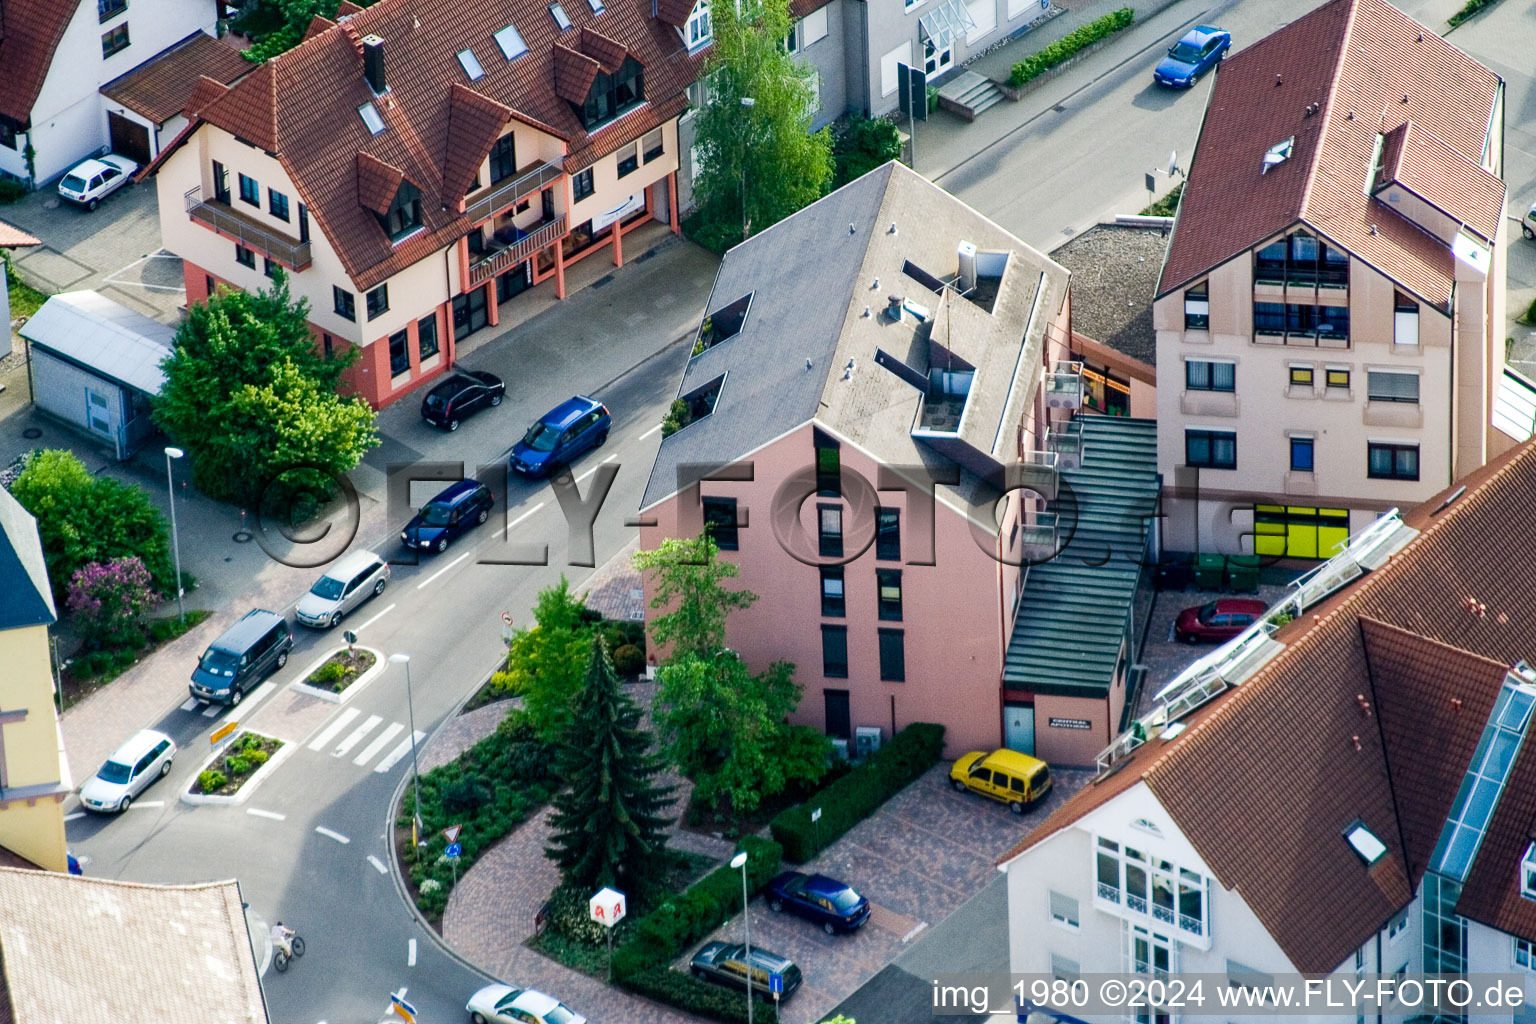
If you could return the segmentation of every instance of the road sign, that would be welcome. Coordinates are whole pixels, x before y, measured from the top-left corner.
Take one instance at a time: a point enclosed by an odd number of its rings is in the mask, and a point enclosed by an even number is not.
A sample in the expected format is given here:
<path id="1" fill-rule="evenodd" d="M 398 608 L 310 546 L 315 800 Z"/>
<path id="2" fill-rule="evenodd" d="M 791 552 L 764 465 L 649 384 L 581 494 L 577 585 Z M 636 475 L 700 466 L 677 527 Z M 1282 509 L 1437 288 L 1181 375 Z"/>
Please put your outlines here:
<path id="1" fill-rule="evenodd" d="M 501 615 L 501 619 L 506 626 L 513 626 L 513 618 L 510 612 L 504 612 Z"/>
<path id="2" fill-rule="evenodd" d="M 810 821 L 814 823 L 819 821 L 822 814 L 822 810 L 819 806 L 810 813 Z"/>
<path id="3" fill-rule="evenodd" d="M 623 919 L 627 912 L 626 899 L 623 893 L 604 886 L 589 899 L 589 914 L 592 920 L 610 929 Z"/>
<path id="4" fill-rule="evenodd" d="M 442 830 L 442 833 L 449 844 L 456 844 L 462 829 L 462 824 L 456 824 Z"/>
<path id="5" fill-rule="evenodd" d="M 920 69 L 898 62 L 899 109 L 911 119 L 928 120 L 927 88 L 926 73 Z"/>
<path id="6" fill-rule="evenodd" d="M 405 1000 L 401 994 L 391 993 L 391 1009 L 409 1024 L 415 1024 L 417 1009 Z"/>
<path id="7" fill-rule="evenodd" d="M 777 997 L 783 993 L 784 987 L 784 977 L 782 973 L 774 972 L 769 974 L 769 988 L 770 992 Z"/>
<path id="8" fill-rule="evenodd" d="M 454 842 L 448 844 L 445 850 L 445 855 L 451 859 L 458 858 L 462 852 L 461 844 Z"/>
<path id="9" fill-rule="evenodd" d="M 238 721 L 229 721 L 211 734 L 210 739 L 211 744 L 216 744 L 220 741 L 228 736 L 237 728 Z"/>

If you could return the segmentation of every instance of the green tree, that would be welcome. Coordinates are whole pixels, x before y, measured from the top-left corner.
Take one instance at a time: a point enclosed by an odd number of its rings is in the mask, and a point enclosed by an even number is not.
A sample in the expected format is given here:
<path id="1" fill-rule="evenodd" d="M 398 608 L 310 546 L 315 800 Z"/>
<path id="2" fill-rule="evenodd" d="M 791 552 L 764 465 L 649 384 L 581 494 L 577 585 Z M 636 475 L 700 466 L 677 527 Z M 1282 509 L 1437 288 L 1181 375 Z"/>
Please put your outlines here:
<path id="1" fill-rule="evenodd" d="M 160 593 L 175 594 L 175 576 L 166 521 L 142 488 L 104 476 L 93 476 L 76 456 L 65 450 L 45 450 L 32 455 L 10 489 L 14 498 L 36 518 L 51 582 L 58 604 L 62 604 L 72 575 L 91 562 L 106 563 L 114 559 L 136 557 L 143 561 Z"/>
<path id="2" fill-rule="evenodd" d="M 335 21 L 339 5 L 338 0 L 255 0 L 246 4 L 241 15 L 233 24 L 234 29 L 253 38 L 253 45 L 243 52 L 246 58 L 257 63 L 282 53 L 300 43 L 314 17 L 319 16 Z M 369 6 L 377 0 L 353 0 L 363 7 Z"/>
<path id="3" fill-rule="evenodd" d="M 854 112 L 843 122 L 834 139 L 833 149 L 835 165 L 834 187 L 840 187 L 887 162 L 902 157 L 902 143 L 895 123 L 887 117 L 869 118 Z"/>
<path id="4" fill-rule="evenodd" d="M 711 657 L 724 646 L 726 618 L 730 610 L 751 607 L 758 595 L 746 590 L 727 590 L 721 584 L 722 580 L 738 577 L 739 571 L 737 564 L 718 558 L 718 548 L 713 538 L 706 534 L 693 539 L 677 538 L 665 540 L 658 549 L 634 553 L 633 563 L 639 570 L 652 572 L 657 592 L 650 605 L 654 610 L 676 605 L 671 610 L 653 617 L 650 624 L 651 637 L 657 644 L 670 645 L 672 660 L 691 655 Z"/>
<path id="5" fill-rule="evenodd" d="M 794 665 L 780 661 L 755 677 L 735 653 L 723 651 L 712 657 L 690 654 L 675 658 L 659 670 L 654 713 L 665 753 L 696 786 L 695 799 L 708 806 L 727 801 L 739 813 L 752 813 L 764 798 L 780 794 L 790 783 L 813 784 L 825 771 L 830 742 L 813 728 L 787 725 L 786 718 L 798 706 L 803 690 L 794 680 Z"/>
<path id="6" fill-rule="evenodd" d="M 538 594 L 534 610 L 535 625 L 517 630 L 510 641 L 503 683 L 508 691 L 522 696 L 527 717 L 540 737 L 553 742 L 561 736 L 570 718 L 572 703 L 581 686 L 585 661 L 592 639 L 593 629 L 582 602 L 571 593 L 566 577 L 562 574 L 558 583 L 544 588 Z"/>
<path id="7" fill-rule="evenodd" d="M 714 39 L 706 76 L 710 97 L 699 111 L 695 132 L 701 171 L 692 184 L 700 212 L 701 240 L 723 250 L 745 235 L 761 231 L 822 197 L 832 181 L 831 133 L 827 129 L 809 133 L 815 93 L 809 79 L 812 69 L 783 50 L 791 25 L 788 0 L 744 0 L 740 5 L 725 3 L 711 5 Z M 750 107 L 742 105 L 745 97 L 754 101 Z"/>
<path id="8" fill-rule="evenodd" d="M 620 686 L 603 639 L 593 636 L 583 685 L 576 697 L 556 760 L 558 775 L 571 783 L 553 801 L 550 842 L 545 854 L 560 867 L 564 887 L 587 893 L 605 884 L 616 887 L 641 902 L 657 890 L 666 867 L 665 830 L 672 820 L 663 813 L 672 801 L 673 787 L 659 785 L 656 780 L 664 765 L 651 749 L 650 737 L 640 728 L 641 711 Z"/>
<path id="9" fill-rule="evenodd" d="M 192 452 L 194 481 L 202 491 L 222 500 L 245 502 L 304 495 L 320 500 L 328 494 L 331 479 L 355 467 L 367 451 L 378 443 L 373 411 L 358 397 L 341 397 L 335 390 L 345 370 L 361 352 L 350 348 L 345 357 L 328 358 L 316 352 L 308 321 L 308 302 L 291 298 L 285 276 L 279 269 L 269 290 L 257 293 L 220 290 L 205 304 L 193 306 L 177 333 L 174 350 L 163 365 L 167 380 L 152 410 L 155 422 Z M 281 482 L 275 494 L 268 487 Z"/>

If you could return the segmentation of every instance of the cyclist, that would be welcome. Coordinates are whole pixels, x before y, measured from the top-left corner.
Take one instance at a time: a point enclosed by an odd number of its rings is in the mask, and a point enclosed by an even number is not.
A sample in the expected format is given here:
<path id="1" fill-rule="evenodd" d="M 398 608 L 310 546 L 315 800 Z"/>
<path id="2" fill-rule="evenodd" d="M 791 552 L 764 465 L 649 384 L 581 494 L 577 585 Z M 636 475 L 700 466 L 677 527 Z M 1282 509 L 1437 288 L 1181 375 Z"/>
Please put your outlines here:
<path id="1" fill-rule="evenodd" d="M 271 926 L 269 936 L 271 943 L 285 954 L 289 958 L 293 958 L 293 950 L 289 939 L 297 934 L 295 930 L 288 928 L 280 920 Z"/>

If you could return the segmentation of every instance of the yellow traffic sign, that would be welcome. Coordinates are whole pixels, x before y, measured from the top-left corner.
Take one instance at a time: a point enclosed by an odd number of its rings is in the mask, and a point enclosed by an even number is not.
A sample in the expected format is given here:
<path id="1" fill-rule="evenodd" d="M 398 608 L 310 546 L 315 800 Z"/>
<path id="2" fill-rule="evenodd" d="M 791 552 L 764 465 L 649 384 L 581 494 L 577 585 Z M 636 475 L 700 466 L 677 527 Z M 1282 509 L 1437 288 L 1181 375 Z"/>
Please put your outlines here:
<path id="1" fill-rule="evenodd" d="M 238 721 L 229 721 L 211 734 L 210 739 L 211 744 L 216 744 L 221 740 L 228 736 L 237 728 Z"/>

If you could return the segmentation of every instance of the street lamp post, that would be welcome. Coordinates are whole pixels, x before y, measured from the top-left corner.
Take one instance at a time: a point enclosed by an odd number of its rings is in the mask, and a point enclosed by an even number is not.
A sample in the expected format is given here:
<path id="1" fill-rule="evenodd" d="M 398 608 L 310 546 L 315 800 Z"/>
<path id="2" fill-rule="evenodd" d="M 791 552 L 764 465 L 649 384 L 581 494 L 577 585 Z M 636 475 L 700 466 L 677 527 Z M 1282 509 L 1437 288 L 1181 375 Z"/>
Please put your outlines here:
<path id="1" fill-rule="evenodd" d="M 750 931 L 750 917 L 748 907 L 749 896 L 746 866 L 748 853 L 741 851 L 734 856 L 730 863 L 730 867 L 740 869 L 742 877 L 743 895 L 743 913 L 745 932 L 745 949 L 747 1008 L 747 1024 L 752 1024 L 753 1015 L 752 977 Z"/>
<path id="2" fill-rule="evenodd" d="M 417 824 L 420 820 L 419 765 L 417 753 L 416 731 L 414 727 L 414 718 L 410 668 L 410 655 L 403 653 L 397 653 L 389 656 L 390 663 L 401 664 L 405 666 L 408 709 L 408 721 L 411 732 L 411 747 L 414 801 L 413 826 L 413 846 L 418 843 Z"/>
<path id="3" fill-rule="evenodd" d="M 747 240 L 750 223 L 748 213 L 746 183 L 746 172 L 748 148 L 748 133 L 746 129 L 746 119 L 748 115 L 744 113 L 743 120 L 741 174 L 741 190 L 742 212 L 743 241 Z M 755 105 L 755 97 L 743 96 L 740 100 L 740 104 L 745 111 L 750 111 Z"/>
<path id="4" fill-rule="evenodd" d="M 166 457 L 168 490 L 170 505 L 176 577 L 175 583 L 179 618 L 184 621 L 184 611 L 182 577 L 179 555 L 179 536 L 176 517 L 176 508 L 172 470 L 172 459 L 181 459 L 184 455 L 183 449 L 167 446 L 164 450 Z"/>

